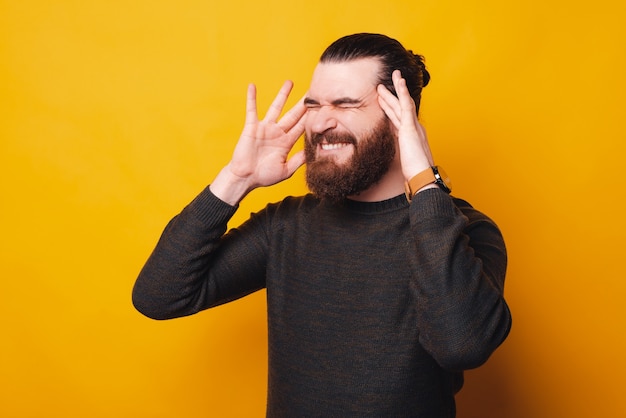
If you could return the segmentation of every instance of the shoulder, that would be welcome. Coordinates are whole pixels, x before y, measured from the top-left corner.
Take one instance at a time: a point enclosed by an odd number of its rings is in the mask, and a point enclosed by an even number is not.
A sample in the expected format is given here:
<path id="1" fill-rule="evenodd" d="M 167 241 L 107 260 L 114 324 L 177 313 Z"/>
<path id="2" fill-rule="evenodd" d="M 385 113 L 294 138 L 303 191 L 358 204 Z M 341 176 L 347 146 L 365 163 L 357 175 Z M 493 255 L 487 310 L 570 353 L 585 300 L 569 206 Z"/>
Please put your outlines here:
<path id="1" fill-rule="evenodd" d="M 451 196 L 452 199 L 455 206 L 467 217 L 470 222 L 475 221 L 479 221 L 483 220 L 495 224 L 491 218 L 481 211 L 477 209 L 471 204 L 467 201 L 463 199 L 457 197 Z"/>
<path id="2" fill-rule="evenodd" d="M 268 203 L 265 207 L 257 212 L 252 213 L 248 221 L 256 223 L 260 222 L 266 224 L 270 228 L 286 221 L 292 221 L 299 217 L 306 216 L 314 210 L 319 204 L 319 200 L 310 194 L 300 196 L 288 196 L 277 202 Z"/>
<path id="3" fill-rule="evenodd" d="M 472 241 L 485 241 L 492 244 L 496 244 L 504 250 L 505 246 L 502 232 L 493 219 L 481 211 L 472 206 L 470 203 L 463 199 L 453 197 L 454 204 L 463 215 L 467 218 L 467 222 L 464 231 L 469 236 Z"/>
<path id="4" fill-rule="evenodd" d="M 268 204 L 264 210 L 271 216 L 285 216 L 287 215 L 292 216 L 297 213 L 307 213 L 319 206 L 320 200 L 315 197 L 311 194 L 307 194 L 302 196 L 288 196 L 280 201 Z"/>
<path id="5" fill-rule="evenodd" d="M 319 204 L 319 200 L 309 194 L 302 196 L 289 196 L 277 202 L 268 203 L 264 208 L 251 214 L 248 220 L 237 228 L 241 230 L 256 229 L 260 228 L 268 237 L 282 234 L 287 229 L 291 229 L 296 228 L 296 225 L 308 222 L 314 217 L 311 214 Z"/>

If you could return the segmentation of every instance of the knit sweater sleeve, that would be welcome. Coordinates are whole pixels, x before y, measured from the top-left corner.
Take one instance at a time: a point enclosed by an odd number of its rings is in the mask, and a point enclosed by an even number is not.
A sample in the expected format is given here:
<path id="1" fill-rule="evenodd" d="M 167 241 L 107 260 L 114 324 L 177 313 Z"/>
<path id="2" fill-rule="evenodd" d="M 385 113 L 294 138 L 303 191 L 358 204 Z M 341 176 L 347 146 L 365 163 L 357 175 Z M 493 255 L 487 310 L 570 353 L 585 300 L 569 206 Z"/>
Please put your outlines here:
<path id="1" fill-rule="evenodd" d="M 488 218 L 460 199 L 455 199 L 439 190 L 433 189 L 419 193 L 411 203 L 410 212 L 411 227 L 415 238 L 416 254 L 410 265 L 421 279 L 412 284 L 417 300 L 417 312 L 420 331 L 420 343 L 443 368 L 450 370 L 463 370 L 477 367 L 485 362 L 491 354 L 507 337 L 511 324 L 511 315 L 503 296 L 503 291 L 507 257 L 504 241 L 498 227 Z"/>
<path id="2" fill-rule="evenodd" d="M 225 234 L 228 222 L 237 209 L 218 199 L 208 187 L 168 223 L 154 249 L 141 271 L 135 283 L 132 294 L 133 304 L 143 314 L 154 319 L 169 319 L 193 314 L 205 309 L 231 301 L 263 288 L 265 284 L 266 243 L 261 214 L 254 218 L 260 222 L 249 221 L 245 238 L 237 228 Z"/>

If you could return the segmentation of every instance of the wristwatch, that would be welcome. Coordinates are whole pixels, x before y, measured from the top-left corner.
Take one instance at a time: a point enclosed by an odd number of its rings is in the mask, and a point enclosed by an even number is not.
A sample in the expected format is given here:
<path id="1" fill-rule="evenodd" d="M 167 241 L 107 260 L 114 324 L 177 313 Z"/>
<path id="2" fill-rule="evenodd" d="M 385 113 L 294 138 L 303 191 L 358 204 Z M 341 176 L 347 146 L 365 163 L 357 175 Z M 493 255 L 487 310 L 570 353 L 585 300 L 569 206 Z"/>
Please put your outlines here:
<path id="1" fill-rule="evenodd" d="M 443 169 L 438 166 L 431 166 L 417 174 L 405 183 L 405 189 L 407 200 L 411 201 L 417 192 L 422 188 L 430 184 L 437 184 L 441 189 L 447 193 L 451 193 L 451 181 Z"/>

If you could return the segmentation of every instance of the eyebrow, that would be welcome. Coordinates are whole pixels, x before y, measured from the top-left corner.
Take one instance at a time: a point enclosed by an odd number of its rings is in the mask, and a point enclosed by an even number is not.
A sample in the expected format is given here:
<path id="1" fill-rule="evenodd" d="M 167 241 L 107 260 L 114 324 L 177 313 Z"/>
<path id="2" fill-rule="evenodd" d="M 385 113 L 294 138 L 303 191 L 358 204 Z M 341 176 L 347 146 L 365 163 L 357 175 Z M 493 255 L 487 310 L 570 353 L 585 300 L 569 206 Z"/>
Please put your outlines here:
<path id="1" fill-rule="evenodd" d="M 344 105 L 348 104 L 355 105 L 359 105 L 363 103 L 363 101 L 359 99 L 356 99 L 348 97 L 344 97 L 342 98 L 336 99 L 331 102 L 331 105 L 336 106 Z M 318 101 L 308 97 L 307 96 L 304 100 L 304 104 L 307 105 L 321 105 Z"/>

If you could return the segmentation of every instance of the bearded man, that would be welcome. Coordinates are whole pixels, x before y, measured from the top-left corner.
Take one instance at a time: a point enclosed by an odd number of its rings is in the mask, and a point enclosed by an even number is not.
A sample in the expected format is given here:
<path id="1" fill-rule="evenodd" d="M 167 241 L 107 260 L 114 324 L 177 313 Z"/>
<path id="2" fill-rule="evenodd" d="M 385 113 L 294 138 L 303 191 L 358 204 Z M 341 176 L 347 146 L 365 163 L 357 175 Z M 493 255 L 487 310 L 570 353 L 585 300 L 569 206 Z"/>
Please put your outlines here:
<path id="1" fill-rule="evenodd" d="M 132 300 L 139 311 L 154 319 L 167 319 L 193 314 L 267 288 L 269 363 L 267 417 L 455 417 L 455 395 L 463 385 L 463 371 L 483 364 L 508 335 L 512 319 L 503 295 L 507 257 L 503 237 L 494 222 L 464 201 L 450 195 L 450 185 L 441 169 L 435 166 L 424 130 L 417 119 L 422 90 L 430 79 L 422 57 L 404 48 L 398 41 L 383 35 L 363 33 L 343 37 L 326 48 L 316 68 L 307 95 L 280 118 L 293 84 L 286 81 L 262 121 L 257 118 L 255 85 L 249 85 L 244 129 L 230 161 L 207 187 L 167 225 L 166 229 L 135 283 Z M 305 163 L 309 194 L 270 204 L 239 227 L 227 232 L 227 225 L 242 199 L 252 190 L 284 181 Z M 305 134 L 305 149 L 288 157 L 300 135 Z"/>

